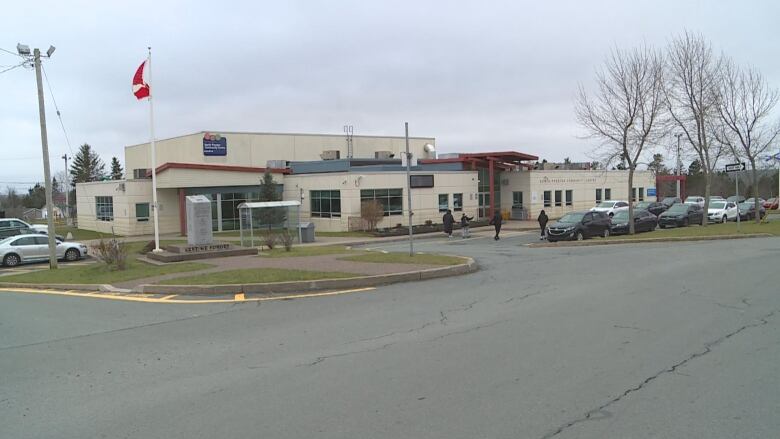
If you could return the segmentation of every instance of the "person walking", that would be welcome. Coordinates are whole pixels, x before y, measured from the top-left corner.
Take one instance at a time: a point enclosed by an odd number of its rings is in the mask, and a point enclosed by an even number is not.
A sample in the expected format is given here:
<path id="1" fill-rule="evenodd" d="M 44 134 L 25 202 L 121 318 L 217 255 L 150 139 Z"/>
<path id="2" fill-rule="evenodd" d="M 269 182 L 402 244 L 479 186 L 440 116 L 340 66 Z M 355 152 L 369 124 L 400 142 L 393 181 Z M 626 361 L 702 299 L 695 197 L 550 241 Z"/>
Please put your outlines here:
<path id="1" fill-rule="evenodd" d="M 470 221 L 473 220 L 473 217 L 468 217 L 465 213 L 461 216 L 460 221 L 462 234 L 462 238 L 464 239 L 470 237 L 469 224 Z"/>
<path id="2" fill-rule="evenodd" d="M 539 215 L 537 219 L 538 220 L 541 231 L 541 235 L 540 240 L 544 240 L 545 239 L 546 231 L 546 226 L 549 220 L 544 210 L 542 210 Z"/>
<path id="3" fill-rule="evenodd" d="M 495 230 L 495 233 L 494 240 L 500 240 L 499 235 L 501 228 L 503 219 L 500 212 L 497 209 L 494 214 L 489 223 L 489 224 L 494 226 Z"/>
<path id="4" fill-rule="evenodd" d="M 451 210 L 448 209 L 442 218 L 444 234 L 445 233 L 447 234 L 448 238 L 452 238 L 453 228 L 455 221 L 454 217 L 452 214 Z"/>

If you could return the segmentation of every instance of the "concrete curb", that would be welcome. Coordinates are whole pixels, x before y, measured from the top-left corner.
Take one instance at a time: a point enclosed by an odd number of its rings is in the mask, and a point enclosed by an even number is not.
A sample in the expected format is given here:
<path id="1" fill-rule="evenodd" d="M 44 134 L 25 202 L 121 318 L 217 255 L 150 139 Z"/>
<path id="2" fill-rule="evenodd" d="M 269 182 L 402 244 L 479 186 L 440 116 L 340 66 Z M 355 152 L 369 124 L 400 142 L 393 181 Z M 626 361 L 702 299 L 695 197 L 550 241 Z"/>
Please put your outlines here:
<path id="1" fill-rule="evenodd" d="M 112 286 L 107 284 L 42 284 L 20 283 L 4 282 L 0 281 L 0 287 L 5 288 L 44 289 L 74 291 L 105 292 L 130 292 Z"/>
<path id="2" fill-rule="evenodd" d="M 240 294 L 268 295 L 325 290 L 348 289 L 370 287 L 395 283 L 416 281 L 467 274 L 479 270 L 478 264 L 471 258 L 463 258 L 467 260 L 465 264 L 408 272 L 338 279 L 250 284 L 204 285 L 155 285 L 145 284 L 137 287 L 135 291 L 152 294 L 210 295 Z"/>
<path id="3" fill-rule="evenodd" d="M 553 243 L 548 242 L 544 243 L 534 243 L 526 244 L 526 246 L 531 248 L 564 247 L 580 247 L 604 245 L 631 244 L 672 242 L 705 241 L 724 240 L 750 238 L 771 237 L 775 235 L 761 233 L 755 234 L 729 235 L 696 236 L 686 237 L 645 238 L 641 239 L 605 240 L 583 241 L 561 241 Z"/>

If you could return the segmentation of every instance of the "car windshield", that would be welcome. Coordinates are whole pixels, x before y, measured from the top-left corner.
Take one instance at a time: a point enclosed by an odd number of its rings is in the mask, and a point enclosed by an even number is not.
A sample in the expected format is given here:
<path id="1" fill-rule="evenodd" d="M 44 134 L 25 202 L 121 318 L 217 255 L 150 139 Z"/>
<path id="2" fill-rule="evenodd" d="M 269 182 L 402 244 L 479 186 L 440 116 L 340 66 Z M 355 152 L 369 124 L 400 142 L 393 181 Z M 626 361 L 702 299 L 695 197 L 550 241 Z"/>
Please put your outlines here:
<path id="1" fill-rule="evenodd" d="M 676 204 L 669 208 L 670 209 L 666 212 L 673 213 L 683 213 L 687 212 L 688 208 L 688 206 L 686 205 Z"/>
<path id="2" fill-rule="evenodd" d="M 701 199 L 698 197 L 687 197 L 685 200 L 686 203 L 693 202 L 697 202 Z"/>
<path id="3" fill-rule="evenodd" d="M 713 201 L 712 203 L 711 201 L 709 208 L 712 209 L 724 209 L 726 205 L 726 202 L 720 201 Z"/>
<path id="4" fill-rule="evenodd" d="M 639 209 L 641 208 L 645 208 L 649 207 L 651 203 L 646 201 L 642 201 L 644 202 L 640 202 L 636 203 L 635 208 Z"/>
<path id="5" fill-rule="evenodd" d="M 577 223 L 581 221 L 585 214 L 583 213 L 568 213 L 559 219 L 558 222 L 563 223 Z"/>
<path id="6" fill-rule="evenodd" d="M 612 201 L 603 201 L 596 206 L 599 208 L 610 208 L 614 206 L 616 202 Z"/>
<path id="7" fill-rule="evenodd" d="M 622 211 L 615 213 L 612 219 L 612 222 L 623 222 L 628 221 L 629 216 L 627 211 Z"/>

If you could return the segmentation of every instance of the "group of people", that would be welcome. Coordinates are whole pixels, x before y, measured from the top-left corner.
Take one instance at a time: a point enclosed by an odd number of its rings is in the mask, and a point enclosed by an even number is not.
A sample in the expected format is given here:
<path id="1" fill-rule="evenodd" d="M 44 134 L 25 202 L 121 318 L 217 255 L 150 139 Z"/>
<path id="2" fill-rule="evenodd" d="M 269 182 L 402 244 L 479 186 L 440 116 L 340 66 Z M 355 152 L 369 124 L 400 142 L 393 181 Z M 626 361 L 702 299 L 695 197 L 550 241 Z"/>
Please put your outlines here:
<path id="1" fill-rule="evenodd" d="M 452 235 L 455 222 L 455 219 L 452 213 L 448 208 L 442 219 L 444 233 L 447 234 L 448 238 L 452 238 Z M 489 224 L 494 226 L 495 231 L 494 240 L 498 241 L 503 221 L 503 217 L 499 211 L 496 211 L 489 222 Z M 465 213 L 460 217 L 461 233 L 461 238 L 467 238 L 470 236 L 469 225 L 473 218 L 474 217 L 468 217 Z M 541 231 L 541 240 L 545 239 L 546 226 L 549 219 L 543 209 L 537 218 Z"/>

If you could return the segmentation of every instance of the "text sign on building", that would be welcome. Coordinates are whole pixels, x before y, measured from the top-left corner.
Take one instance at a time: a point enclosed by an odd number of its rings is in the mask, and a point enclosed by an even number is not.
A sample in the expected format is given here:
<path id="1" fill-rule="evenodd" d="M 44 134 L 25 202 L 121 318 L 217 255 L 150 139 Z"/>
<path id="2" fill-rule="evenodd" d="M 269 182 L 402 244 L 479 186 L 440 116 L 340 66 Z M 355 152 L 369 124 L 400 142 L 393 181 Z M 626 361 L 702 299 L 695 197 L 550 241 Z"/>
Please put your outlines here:
<path id="1" fill-rule="evenodd" d="M 743 171 L 747 168 L 746 167 L 744 162 L 740 163 L 730 164 L 725 165 L 725 171 L 728 172 L 734 172 Z"/>
<path id="2" fill-rule="evenodd" d="M 656 188 L 647 188 L 646 191 L 647 196 L 656 196 Z"/>
<path id="3" fill-rule="evenodd" d="M 203 156 L 226 156 L 227 152 L 227 139 L 218 134 L 205 133 L 203 140 Z"/>

